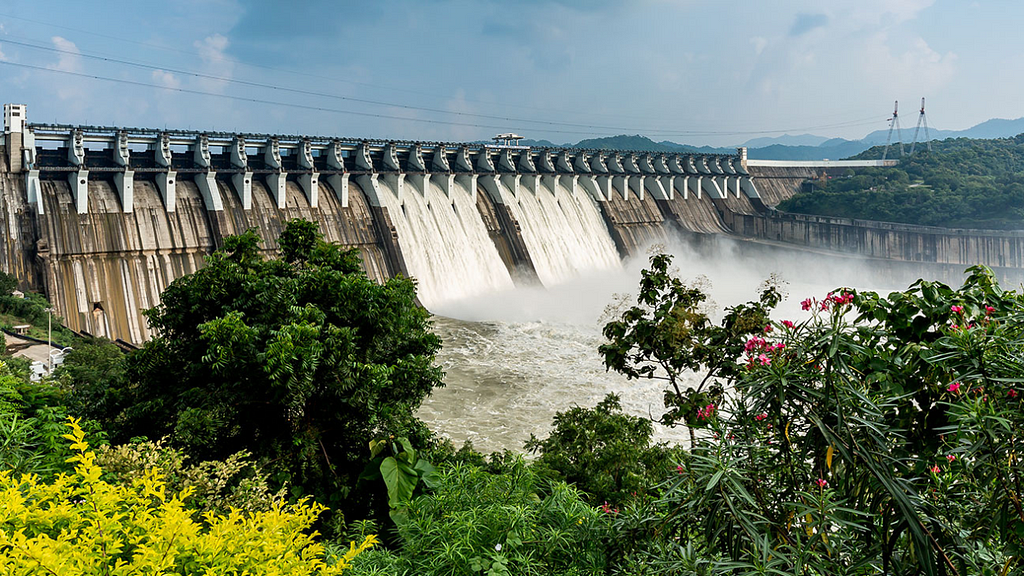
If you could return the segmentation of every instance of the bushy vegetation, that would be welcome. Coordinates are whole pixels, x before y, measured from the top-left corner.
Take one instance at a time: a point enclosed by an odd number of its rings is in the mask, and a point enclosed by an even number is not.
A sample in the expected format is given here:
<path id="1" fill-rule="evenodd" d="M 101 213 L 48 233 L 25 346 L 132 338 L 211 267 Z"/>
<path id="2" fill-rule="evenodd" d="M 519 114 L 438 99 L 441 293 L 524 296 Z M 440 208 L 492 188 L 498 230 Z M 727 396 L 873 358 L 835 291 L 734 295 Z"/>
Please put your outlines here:
<path id="1" fill-rule="evenodd" d="M 0 285 L 0 327 L 10 333 L 16 325 L 29 325 L 28 335 L 35 338 L 45 341 L 49 335 L 54 344 L 62 346 L 70 346 L 77 341 L 76 334 L 62 325 L 62 318 L 55 315 L 51 317 L 46 310 L 52 306 L 42 295 L 35 293 L 28 293 L 21 297 L 13 296 L 9 290 L 5 292 Z M 4 284 L 3 280 L 0 276 L 0 284 Z"/>
<path id="2" fill-rule="evenodd" d="M 555 415 L 551 435 L 541 440 L 532 435 L 525 445 L 525 450 L 540 455 L 532 466 L 545 476 L 575 485 L 592 504 L 618 508 L 628 503 L 657 495 L 657 487 L 664 480 L 666 470 L 673 466 L 679 452 L 662 443 L 656 444 L 652 441 L 653 427 L 650 420 L 623 413 L 618 395 L 610 394 L 594 408 L 575 407 Z"/>
<path id="3" fill-rule="evenodd" d="M 357 554 L 374 543 L 374 538 L 365 539 L 351 554 L 330 565 L 325 562 L 323 545 L 315 542 L 309 528 L 323 509 L 322 505 L 301 501 L 294 505 L 275 504 L 269 511 L 245 514 L 235 509 L 224 515 L 208 514 L 198 521 L 182 502 L 190 492 L 169 493 L 158 469 L 152 468 L 129 485 L 107 483 L 76 419 L 70 421 L 71 433 L 64 435 L 71 443 L 73 472 L 56 477 L 52 482 L 42 482 L 34 475 L 15 476 L 9 469 L 0 473 L 0 573 L 15 575 L 46 574 L 231 574 L 322 575 L 343 573 Z"/>
<path id="4" fill-rule="evenodd" d="M 277 484 L 287 483 L 295 494 L 310 494 L 337 510 L 342 507 L 366 512 L 366 494 L 351 493 L 369 457 L 366 444 L 374 438 L 401 434 L 422 446 L 429 434 L 412 413 L 431 390 L 441 385 L 441 371 L 433 362 L 441 341 L 429 330 L 428 313 L 416 304 L 414 283 L 400 277 L 378 286 L 361 272 L 357 252 L 325 243 L 312 222 L 297 220 L 290 222 L 280 239 L 282 258 L 264 259 L 258 247 L 259 238 L 253 231 L 226 240 L 225 249 L 212 255 L 203 269 L 173 282 L 162 295 L 160 305 L 146 313 L 149 322 L 159 335 L 125 359 L 125 385 L 110 407 L 120 411 L 104 418 L 117 424 L 111 438 L 120 443 L 135 436 L 166 437 L 195 460 L 222 460 L 243 449 L 259 457 Z"/>
<path id="5" fill-rule="evenodd" d="M 161 337 L 127 355 L 103 340 L 81 341 L 58 375 L 35 385 L 0 363 L 0 572 L 23 574 L 48 568 L 58 573 L 137 571 L 289 573 L 375 575 L 715 575 L 1024 574 L 1024 515 L 1021 455 L 1024 443 L 1024 295 L 1001 289 L 987 268 L 971 268 L 960 288 L 926 280 L 888 295 L 844 289 L 804 299 L 802 318 L 774 318 L 782 292 L 769 281 L 756 301 L 728 308 L 717 323 L 706 311 L 707 295 L 673 276 L 670 257 L 656 254 L 641 279 L 636 303 L 605 327 L 605 365 L 631 379 L 661 379 L 665 388 L 663 425 L 689 428 L 685 447 L 653 443 L 653 422 L 624 413 L 615 394 L 593 407 L 572 406 L 556 415 L 549 435 L 526 442 L 532 461 L 510 451 L 489 456 L 436 441 L 412 412 L 441 376 L 432 359 L 438 343 L 407 279 L 376 286 L 357 271 L 353 255 L 323 242 L 311 225 L 293 221 L 282 239 L 283 259 L 262 259 L 252 235 L 232 238 L 204 271 L 175 282 L 150 316 Z M 93 419 L 73 422 L 72 433 L 64 437 L 68 415 Z M 697 386 L 685 385 L 695 372 L 704 377 Z M 325 506 L 344 511 L 327 518 Z M 379 535 L 385 546 L 368 551 Z"/>
<path id="6" fill-rule="evenodd" d="M 897 167 L 858 169 L 825 181 L 815 181 L 811 191 L 800 193 L 780 204 L 778 208 L 789 212 L 959 228 L 998 229 L 1024 229 L 1024 134 L 1011 139 L 982 140 L 961 138 L 933 142 L 933 151 L 919 149 L 914 155 L 901 158 Z M 876 159 L 881 155 L 875 148 L 854 158 Z"/>

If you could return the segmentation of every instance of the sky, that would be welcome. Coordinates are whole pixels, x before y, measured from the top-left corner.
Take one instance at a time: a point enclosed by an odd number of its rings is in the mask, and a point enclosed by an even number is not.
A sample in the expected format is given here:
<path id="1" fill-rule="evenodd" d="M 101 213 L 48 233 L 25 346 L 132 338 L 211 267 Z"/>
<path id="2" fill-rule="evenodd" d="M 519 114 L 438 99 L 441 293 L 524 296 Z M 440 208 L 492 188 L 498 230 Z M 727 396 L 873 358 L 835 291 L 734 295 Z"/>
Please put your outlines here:
<path id="1" fill-rule="evenodd" d="M 921 97 L 926 97 L 928 125 L 946 130 L 964 129 L 988 119 L 1024 117 L 1024 34 L 1024 2 L 933 0 L 738 0 L 730 2 L 675 0 L 520 0 L 430 1 L 112 0 L 98 1 L 0 0 L 0 93 L 3 101 L 27 104 L 29 122 L 454 141 L 486 139 L 501 131 L 561 143 L 625 133 L 688 144 L 730 146 L 758 137 L 806 133 L 854 139 L 887 127 L 894 100 L 900 100 L 903 128 L 916 124 Z"/>

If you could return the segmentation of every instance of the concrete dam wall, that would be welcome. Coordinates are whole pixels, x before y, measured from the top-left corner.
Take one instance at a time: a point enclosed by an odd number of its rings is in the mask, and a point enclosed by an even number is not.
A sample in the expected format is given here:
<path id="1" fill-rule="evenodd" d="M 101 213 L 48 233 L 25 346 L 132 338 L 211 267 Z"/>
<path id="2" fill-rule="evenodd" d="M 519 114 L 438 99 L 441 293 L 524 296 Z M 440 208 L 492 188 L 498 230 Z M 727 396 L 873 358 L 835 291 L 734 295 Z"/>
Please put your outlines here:
<path id="1" fill-rule="evenodd" d="M 24 124 L 7 129 L 0 171 L 0 222 L 7 234 L 0 253 L 0 268 L 17 276 L 24 287 L 45 292 L 70 329 L 140 343 L 151 336 L 142 311 L 158 305 L 161 291 L 177 278 L 198 270 L 227 237 L 254 228 L 267 255 L 277 252 L 276 240 L 287 219 L 300 218 L 315 222 L 328 241 L 359 250 L 367 276 L 379 281 L 402 274 L 418 279 L 421 301 L 431 309 L 465 297 L 539 283 L 549 285 L 621 264 L 621 259 L 683 234 L 728 233 L 722 209 L 756 213 L 756 188 L 737 155 L 680 155 L 435 143 L 350 141 L 283 136 L 169 132 Z"/>
<path id="2" fill-rule="evenodd" d="M 798 192 L 803 181 L 820 173 L 807 167 L 747 166 L 742 151 L 736 155 L 665 154 L 448 143 L 353 141 L 290 136 L 144 131 L 27 124 L 7 132 L 0 168 L 0 225 L 6 233 L 0 251 L 0 268 L 18 277 L 24 287 L 45 292 L 70 329 L 140 343 L 151 336 L 142 311 L 157 305 L 162 291 L 171 282 L 202 267 L 227 236 L 255 229 L 268 256 L 277 252 L 276 239 L 289 218 L 313 220 L 328 241 L 359 249 L 366 274 L 378 282 L 401 274 L 418 280 L 421 303 L 436 311 L 461 299 L 510 289 L 518 285 L 551 285 L 620 265 L 622 259 L 676 239 L 724 235 L 814 250 L 828 250 L 962 271 L 963 264 L 984 263 L 1002 270 L 1024 269 L 1024 235 L 947 231 L 777 214 L 769 207 Z"/>
<path id="3" fill-rule="evenodd" d="M 125 213 L 111 181 L 90 180 L 87 212 L 78 215 L 69 186 L 65 181 L 43 180 L 42 185 L 45 213 L 36 215 L 35 268 L 40 273 L 28 285 L 45 291 L 70 328 L 139 343 L 151 335 L 139 312 L 157 305 L 161 291 L 173 280 L 203 267 L 204 257 L 222 245 L 224 237 L 254 228 L 262 239 L 262 246 L 269 253 L 277 250 L 276 240 L 288 218 L 303 218 L 317 222 L 328 240 L 360 249 L 366 273 L 379 281 L 397 273 L 389 263 L 374 228 L 375 222 L 358 187 L 351 189 L 349 206 L 343 209 L 328 190 L 319 209 L 313 210 L 297 188 L 289 185 L 287 206 L 280 210 L 260 183 L 253 186 L 253 209 L 243 211 L 236 197 L 224 193 L 225 205 L 222 211 L 208 211 L 198 189 L 192 182 L 183 182 L 178 185 L 175 211 L 167 211 L 153 182 L 140 181 L 135 184 L 134 211 Z"/>

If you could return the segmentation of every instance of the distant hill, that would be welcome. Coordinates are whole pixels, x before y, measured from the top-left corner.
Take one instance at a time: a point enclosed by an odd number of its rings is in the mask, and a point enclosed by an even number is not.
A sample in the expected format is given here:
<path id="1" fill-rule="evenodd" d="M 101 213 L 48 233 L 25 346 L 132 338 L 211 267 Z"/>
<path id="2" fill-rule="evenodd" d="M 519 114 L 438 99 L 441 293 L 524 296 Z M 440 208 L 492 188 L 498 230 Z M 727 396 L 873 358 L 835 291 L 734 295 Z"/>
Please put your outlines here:
<path id="1" fill-rule="evenodd" d="M 1024 132 L 1024 117 L 1012 120 L 1004 119 L 991 119 L 964 130 L 943 130 L 929 129 L 929 136 L 931 140 L 943 140 L 949 138 L 958 138 L 987 139 L 1013 137 Z M 869 144 L 885 144 L 889 129 L 871 132 L 860 141 Z M 905 142 L 909 143 L 912 139 L 916 124 L 908 128 L 903 127 L 903 137 Z M 918 138 L 923 139 L 923 129 Z M 895 141 L 895 132 L 893 137 Z"/>
<path id="2" fill-rule="evenodd" d="M 860 169 L 819 181 L 779 204 L 779 210 L 808 214 L 958 228 L 1024 230 L 1024 135 L 1014 138 L 974 139 L 959 137 L 933 142 L 932 151 L 919 150 L 892 167 Z M 859 159 L 879 158 L 885 144 L 872 148 L 858 155 Z"/>
<path id="3" fill-rule="evenodd" d="M 861 140 L 848 140 L 840 138 L 829 138 L 810 134 L 788 135 L 753 138 L 744 144 L 748 149 L 748 157 L 752 159 L 803 160 L 843 159 L 860 154 L 873 147 L 885 144 L 889 130 L 878 130 L 870 133 Z M 695 146 L 667 141 L 656 142 L 645 136 L 637 134 L 587 139 L 574 143 L 556 144 L 546 140 L 521 140 L 522 145 L 534 147 L 569 147 L 614 150 L 629 150 L 659 152 L 687 152 L 717 154 L 735 154 L 736 147 Z M 1024 117 L 1012 120 L 1002 119 L 991 119 L 970 128 L 958 131 L 929 129 L 929 136 L 932 141 L 953 138 L 985 139 L 1013 137 L 1024 132 Z M 903 129 L 903 138 L 908 147 L 916 125 Z M 923 131 L 918 137 L 923 140 Z"/>
<path id="4" fill-rule="evenodd" d="M 794 135 L 784 134 L 785 135 L 774 137 L 762 137 L 749 140 L 741 145 L 749 148 L 762 148 L 775 145 L 792 146 L 799 146 L 816 147 L 830 140 L 825 137 L 809 134 Z"/>

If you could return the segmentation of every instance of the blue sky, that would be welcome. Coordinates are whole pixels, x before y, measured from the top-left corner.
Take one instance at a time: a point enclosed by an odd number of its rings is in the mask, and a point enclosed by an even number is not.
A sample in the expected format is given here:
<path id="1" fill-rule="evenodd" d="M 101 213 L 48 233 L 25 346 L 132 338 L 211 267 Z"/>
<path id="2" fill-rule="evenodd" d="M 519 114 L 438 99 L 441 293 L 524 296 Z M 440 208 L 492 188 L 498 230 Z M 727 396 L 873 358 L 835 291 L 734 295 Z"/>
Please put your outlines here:
<path id="1" fill-rule="evenodd" d="M 940 0 L 766 1 L 569 0 L 469 1 L 268 1 L 211 0 L 70 2 L 2 0 L 0 4 L 0 90 L 3 101 L 28 104 L 30 121 L 442 140 L 482 139 L 507 130 L 560 143 L 622 133 L 645 133 L 656 140 L 731 146 L 754 137 L 806 132 L 854 139 L 884 128 L 894 99 L 901 100 L 903 127 L 915 125 L 920 97 L 927 97 L 930 126 L 958 130 L 993 117 L 1024 117 L 1024 42 L 1018 26 L 1024 21 L 1024 3 Z"/>

